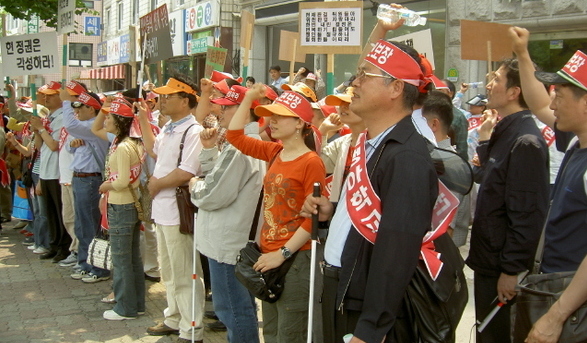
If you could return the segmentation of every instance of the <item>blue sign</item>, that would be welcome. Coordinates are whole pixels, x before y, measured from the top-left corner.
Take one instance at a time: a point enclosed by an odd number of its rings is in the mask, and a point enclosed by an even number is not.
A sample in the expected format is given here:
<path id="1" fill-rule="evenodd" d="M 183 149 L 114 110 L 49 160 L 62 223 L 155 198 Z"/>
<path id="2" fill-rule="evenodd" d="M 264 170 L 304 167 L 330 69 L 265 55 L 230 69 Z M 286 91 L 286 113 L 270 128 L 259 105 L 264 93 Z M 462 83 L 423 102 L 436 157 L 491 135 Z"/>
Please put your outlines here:
<path id="1" fill-rule="evenodd" d="M 120 36 L 120 63 L 128 63 L 130 60 L 130 35 L 128 34 L 124 34 L 126 35 Z"/>
<path id="2" fill-rule="evenodd" d="M 88 36 L 100 36 L 101 32 L 100 28 L 101 18 L 99 17 L 85 17 L 84 34 Z"/>

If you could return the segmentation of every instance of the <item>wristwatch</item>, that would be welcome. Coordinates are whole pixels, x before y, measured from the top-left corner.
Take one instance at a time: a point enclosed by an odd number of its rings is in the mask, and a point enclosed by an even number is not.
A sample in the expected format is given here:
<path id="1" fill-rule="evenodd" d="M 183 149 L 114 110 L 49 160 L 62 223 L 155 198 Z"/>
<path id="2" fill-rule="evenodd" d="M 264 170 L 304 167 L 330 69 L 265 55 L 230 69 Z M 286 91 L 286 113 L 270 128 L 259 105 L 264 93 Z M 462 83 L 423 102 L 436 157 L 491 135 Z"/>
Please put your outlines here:
<path id="1" fill-rule="evenodd" d="M 291 258 L 292 254 L 290 250 L 287 247 L 283 246 L 281 248 L 282 257 L 283 256 L 285 260 Z"/>

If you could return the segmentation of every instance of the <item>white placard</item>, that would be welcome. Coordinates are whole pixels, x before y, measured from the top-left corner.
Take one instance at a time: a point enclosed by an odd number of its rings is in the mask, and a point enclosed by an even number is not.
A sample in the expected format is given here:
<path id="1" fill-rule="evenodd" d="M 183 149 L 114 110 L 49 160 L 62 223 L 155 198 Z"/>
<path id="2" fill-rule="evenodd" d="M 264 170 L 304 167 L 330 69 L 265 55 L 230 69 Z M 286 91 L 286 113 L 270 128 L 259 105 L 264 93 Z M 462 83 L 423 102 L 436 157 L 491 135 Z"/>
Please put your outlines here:
<path id="1" fill-rule="evenodd" d="M 420 53 L 425 55 L 430 62 L 433 69 L 435 69 L 433 47 L 432 41 L 431 30 L 429 29 L 424 30 L 408 34 L 396 37 L 393 38 L 393 41 L 401 42 L 415 49 Z"/>
<path id="2" fill-rule="evenodd" d="M 173 56 L 181 56 L 185 55 L 185 27 L 184 23 L 185 15 L 184 9 L 169 13 L 169 20 L 170 34 L 172 42 L 173 52 Z"/>
<path id="3" fill-rule="evenodd" d="M 55 31 L 28 35 L 9 36 L 0 38 L 1 46 L 3 70 L 10 76 L 56 73 L 60 72 L 60 61 L 58 51 L 57 35 Z"/>
<path id="4" fill-rule="evenodd" d="M 354 46 L 361 45 L 361 27 L 362 23 L 361 12 L 361 8 L 322 8 L 318 9 L 302 9 L 301 13 L 300 28 L 300 46 Z"/>
<path id="5" fill-rule="evenodd" d="M 64 34 L 76 31 L 75 30 L 75 18 L 76 0 L 58 0 L 58 23 L 57 30 L 60 34 Z"/>

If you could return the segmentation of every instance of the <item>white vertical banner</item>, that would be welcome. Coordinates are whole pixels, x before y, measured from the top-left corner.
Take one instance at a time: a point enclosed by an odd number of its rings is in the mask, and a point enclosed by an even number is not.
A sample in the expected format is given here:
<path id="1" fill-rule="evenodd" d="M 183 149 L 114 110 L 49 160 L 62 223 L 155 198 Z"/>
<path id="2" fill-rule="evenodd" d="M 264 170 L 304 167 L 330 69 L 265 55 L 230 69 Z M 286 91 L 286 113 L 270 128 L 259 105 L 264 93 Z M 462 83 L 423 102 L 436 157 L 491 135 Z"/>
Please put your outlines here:
<path id="1" fill-rule="evenodd" d="M 2 63 L 4 71 L 11 76 L 29 75 L 55 73 L 59 72 L 60 61 L 58 51 L 57 35 L 55 31 L 36 34 L 27 35 L 9 36 L 0 38 L 2 57 Z"/>
<path id="2" fill-rule="evenodd" d="M 64 34 L 76 31 L 75 30 L 75 18 L 76 0 L 58 0 L 58 23 L 57 30 L 59 34 Z"/>

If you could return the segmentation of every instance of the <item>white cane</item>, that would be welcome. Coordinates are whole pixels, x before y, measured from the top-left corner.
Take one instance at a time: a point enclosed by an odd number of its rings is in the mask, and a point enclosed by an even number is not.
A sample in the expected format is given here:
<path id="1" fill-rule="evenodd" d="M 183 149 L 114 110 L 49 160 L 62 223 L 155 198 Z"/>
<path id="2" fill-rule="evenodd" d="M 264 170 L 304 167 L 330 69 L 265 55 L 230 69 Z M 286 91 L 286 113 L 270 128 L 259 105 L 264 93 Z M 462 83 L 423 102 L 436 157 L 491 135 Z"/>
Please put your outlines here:
<path id="1" fill-rule="evenodd" d="M 196 286 L 197 272 L 196 266 L 197 256 L 198 252 L 196 248 L 196 230 L 197 228 L 195 224 L 197 214 L 194 214 L 194 222 L 193 243 L 192 274 L 192 306 L 191 313 L 192 311 L 191 320 L 191 343 L 195 342 L 195 333 L 196 325 L 195 318 L 196 296 Z"/>
<path id="2" fill-rule="evenodd" d="M 318 214 L 312 214 L 312 222 L 311 245 L 311 255 L 309 295 L 309 305 L 308 322 L 308 326 L 307 343 L 312 343 L 313 323 L 314 295 L 315 280 L 316 264 L 316 249 L 318 234 Z M 313 193 L 313 197 L 320 197 L 320 183 L 314 183 Z"/>

